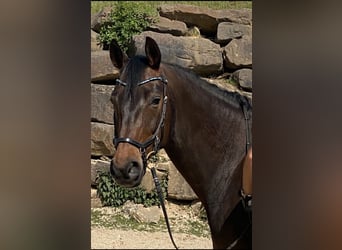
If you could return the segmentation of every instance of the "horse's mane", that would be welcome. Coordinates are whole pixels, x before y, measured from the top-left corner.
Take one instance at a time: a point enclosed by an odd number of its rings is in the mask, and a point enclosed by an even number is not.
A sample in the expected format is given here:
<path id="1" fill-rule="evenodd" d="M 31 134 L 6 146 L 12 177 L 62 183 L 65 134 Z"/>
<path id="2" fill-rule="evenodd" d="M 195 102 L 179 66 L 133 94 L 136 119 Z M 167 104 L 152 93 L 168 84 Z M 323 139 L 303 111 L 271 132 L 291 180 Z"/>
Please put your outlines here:
<path id="1" fill-rule="evenodd" d="M 224 101 L 225 102 L 237 107 L 241 105 L 244 105 L 247 109 L 248 110 L 252 110 L 252 103 L 250 99 L 236 91 L 230 91 L 226 89 L 224 89 L 220 87 L 215 84 L 210 83 L 204 79 L 203 79 L 193 72 L 182 67 L 177 65 L 165 63 L 163 63 L 169 67 L 173 68 L 177 73 L 178 74 L 182 74 L 183 79 L 185 76 L 190 81 L 196 84 L 203 89 L 208 92 L 212 94 L 216 97 Z"/>
<path id="2" fill-rule="evenodd" d="M 198 85 L 199 87 L 212 94 L 223 101 L 237 107 L 243 104 L 248 110 L 252 110 L 252 104 L 250 99 L 243 95 L 238 92 L 230 91 L 219 87 L 215 84 L 212 84 L 205 80 L 201 78 L 193 72 L 175 64 L 163 63 L 163 64 L 177 72 L 177 74 L 182 74 L 181 78 L 186 78 L 190 81 Z M 130 59 L 127 65 L 122 73 L 127 75 L 127 83 L 129 83 L 127 90 L 131 94 L 133 89 L 141 80 L 141 76 L 148 65 L 146 57 L 141 55 L 136 55 Z M 125 74 L 128 72 L 133 72 L 130 74 Z"/>

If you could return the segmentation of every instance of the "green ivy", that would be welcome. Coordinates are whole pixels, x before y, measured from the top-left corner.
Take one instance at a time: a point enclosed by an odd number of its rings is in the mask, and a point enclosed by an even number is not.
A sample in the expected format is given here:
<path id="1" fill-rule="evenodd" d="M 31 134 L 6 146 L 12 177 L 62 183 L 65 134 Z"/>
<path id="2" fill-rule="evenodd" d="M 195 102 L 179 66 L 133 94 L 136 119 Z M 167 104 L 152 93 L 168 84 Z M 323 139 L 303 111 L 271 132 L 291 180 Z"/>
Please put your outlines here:
<path id="1" fill-rule="evenodd" d="M 98 38 L 99 42 L 106 48 L 108 46 L 112 39 L 115 39 L 123 50 L 127 52 L 129 44 L 133 36 L 140 33 L 145 30 L 148 26 L 156 21 L 157 14 L 157 10 L 149 8 L 145 5 L 140 4 L 136 2 L 126 1 L 119 1 L 114 4 L 112 11 L 108 15 L 107 19 L 101 27 Z"/>
<path id="2" fill-rule="evenodd" d="M 160 203 L 157 192 L 155 188 L 149 193 L 145 190 L 140 187 L 130 188 L 126 188 L 121 186 L 116 183 L 108 172 L 104 172 L 99 174 L 98 178 L 98 182 L 97 193 L 101 201 L 104 206 L 112 206 L 117 207 L 122 205 L 129 200 L 135 202 L 133 203 L 142 204 L 146 207 L 156 205 L 160 205 Z M 160 181 L 163 197 L 166 197 L 167 193 L 167 188 L 168 184 L 166 176 Z"/>

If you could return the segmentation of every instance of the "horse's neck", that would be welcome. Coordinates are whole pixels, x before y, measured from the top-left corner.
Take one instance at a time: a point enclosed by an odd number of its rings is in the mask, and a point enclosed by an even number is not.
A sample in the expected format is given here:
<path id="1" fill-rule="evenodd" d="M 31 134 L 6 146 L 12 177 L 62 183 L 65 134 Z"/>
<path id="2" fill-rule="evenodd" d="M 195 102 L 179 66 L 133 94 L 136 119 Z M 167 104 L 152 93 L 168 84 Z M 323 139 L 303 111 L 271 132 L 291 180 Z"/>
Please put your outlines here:
<path id="1" fill-rule="evenodd" d="M 173 121 L 174 121 L 172 133 L 170 137 L 170 142 L 165 146 L 166 151 L 177 168 L 182 174 L 198 196 L 207 208 L 207 212 L 211 213 L 213 217 L 217 217 L 215 214 L 223 210 L 229 214 L 239 198 L 238 193 L 241 183 L 241 171 L 238 167 L 241 163 L 244 154 L 245 144 L 245 135 L 243 131 L 245 126 L 242 111 L 219 98 L 215 98 L 213 94 L 205 93 L 204 89 L 194 83 L 187 82 L 180 79 L 175 79 L 169 78 L 169 86 L 172 96 L 170 100 L 174 113 Z"/>

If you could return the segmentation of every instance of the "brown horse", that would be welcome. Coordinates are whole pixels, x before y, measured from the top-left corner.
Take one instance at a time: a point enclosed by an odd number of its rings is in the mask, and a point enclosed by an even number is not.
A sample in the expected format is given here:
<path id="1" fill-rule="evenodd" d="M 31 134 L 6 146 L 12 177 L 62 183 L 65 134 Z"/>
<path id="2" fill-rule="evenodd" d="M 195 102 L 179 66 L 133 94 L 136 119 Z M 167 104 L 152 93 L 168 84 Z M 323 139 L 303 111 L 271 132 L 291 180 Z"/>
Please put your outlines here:
<path id="1" fill-rule="evenodd" d="M 160 148 L 164 148 L 171 160 L 190 185 L 205 207 L 212 236 L 213 246 L 216 250 L 229 247 L 233 249 L 251 249 L 251 222 L 241 203 L 240 191 L 242 183 L 242 167 L 246 153 L 246 146 L 249 142 L 252 109 L 250 101 L 245 97 L 235 92 L 226 91 L 206 82 L 194 74 L 180 67 L 161 62 L 161 54 L 157 43 L 151 38 L 147 37 L 145 48 L 146 56 L 135 56 L 130 59 L 123 53 L 116 42 L 112 41 L 110 48 L 110 55 L 113 65 L 120 69 L 120 76 L 111 97 L 114 109 L 115 139 L 116 152 L 111 164 L 111 172 L 117 183 L 129 187 L 138 186 L 146 170 L 146 160 L 150 154 L 156 153 Z"/>

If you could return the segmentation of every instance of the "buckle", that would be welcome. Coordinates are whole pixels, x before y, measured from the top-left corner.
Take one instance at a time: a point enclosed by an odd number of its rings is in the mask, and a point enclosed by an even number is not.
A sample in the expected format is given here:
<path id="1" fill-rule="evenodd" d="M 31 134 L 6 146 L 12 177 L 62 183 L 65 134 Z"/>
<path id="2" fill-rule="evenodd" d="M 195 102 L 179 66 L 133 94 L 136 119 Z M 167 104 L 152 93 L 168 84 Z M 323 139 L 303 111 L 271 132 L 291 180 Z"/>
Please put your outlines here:
<path id="1" fill-rule="evenodd" d="M 246 210 L 247 209 L 251 209 L 252 205 L 252 195 L 248 194 L 247 196 L 244 192 L 242 188 L 240 191 L 240 195 L 242 199 L 242 202 Z"/>

